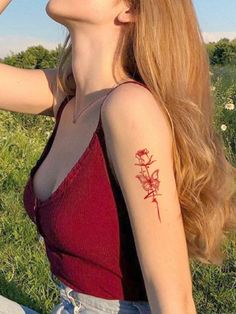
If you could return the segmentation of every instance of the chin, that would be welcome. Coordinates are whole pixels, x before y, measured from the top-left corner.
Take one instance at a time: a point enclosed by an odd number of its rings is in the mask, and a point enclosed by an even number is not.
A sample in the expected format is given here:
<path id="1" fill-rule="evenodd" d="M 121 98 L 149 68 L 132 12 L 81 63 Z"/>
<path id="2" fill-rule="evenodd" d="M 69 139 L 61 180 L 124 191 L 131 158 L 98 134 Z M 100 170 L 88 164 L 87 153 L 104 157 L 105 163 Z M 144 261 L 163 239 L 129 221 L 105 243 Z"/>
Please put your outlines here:
<path id="1" fill-rule="evenodd" d="M 49 0 L 45 8 L 47 15 L 57 22 L 58 22 L 68 27 L 70 26 L 74 26 L 76 22 L 82 23 L 86 23 L 92 25 L 98 25 L 106 23 L 107 25 L 107 21 L 113 22 L 117 13 L 114 7 L 112 0 Z"/>
<path id="2" fill-rule="evenodd" d="M 66 19 L 69 9 L 70 9 L 67 4 L 67 0 L 49 0 L 45 8 L 47 15 L 57 22 L 66 26 Z"/>

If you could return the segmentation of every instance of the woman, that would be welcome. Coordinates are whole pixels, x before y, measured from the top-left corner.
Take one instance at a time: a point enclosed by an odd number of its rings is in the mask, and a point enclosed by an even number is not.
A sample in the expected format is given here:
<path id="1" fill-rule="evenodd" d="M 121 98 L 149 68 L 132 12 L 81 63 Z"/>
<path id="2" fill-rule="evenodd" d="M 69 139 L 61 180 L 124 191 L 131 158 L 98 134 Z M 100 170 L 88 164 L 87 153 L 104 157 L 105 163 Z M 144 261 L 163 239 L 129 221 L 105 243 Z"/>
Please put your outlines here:
<path id="1" fill-rule="evenodd" d="M 225 232 L 236 228 L 235 202 L 233 186 L 236 170 L 225 158 L 222 140 L 213 127 L 213 103 L 210 86 L 208 57 L 191 0 L 161 0 L 157 1 L 137 0 L 66 0 L 49 0 L 45 10 L 51 18 L 65 26 L 69 32 L 64 45 L 58 69 L 36 70 L 17 69 L 6 65 L 1 65 L 1 84 L 5 90 L 0 96 L 1 109 L 54 116 L 56 120 L 55 127 L 41 156 L 32 170 L 24 192 L 24 205 L 30 217 L 35 223 L 44 240 L 53 278 L 58 285 L 61 295 L 61 303 L 55 306 L 52 313 L 134 313 L 191 314 L 196 312 L 192 294 L 192 286 L 189 258 L 196 258 L 204 263 L 221 264 L 224 256 L 219 248 Z M 26 307 L 1 296 L 0 307 L 2 313 L 27 313 L 37 313 Z M 29 83 L 34 90 L 28 95 Z M 21 80 L 20 89 L 16 81 Z M 8 98 L 13 85 L 14 91 Z"/>

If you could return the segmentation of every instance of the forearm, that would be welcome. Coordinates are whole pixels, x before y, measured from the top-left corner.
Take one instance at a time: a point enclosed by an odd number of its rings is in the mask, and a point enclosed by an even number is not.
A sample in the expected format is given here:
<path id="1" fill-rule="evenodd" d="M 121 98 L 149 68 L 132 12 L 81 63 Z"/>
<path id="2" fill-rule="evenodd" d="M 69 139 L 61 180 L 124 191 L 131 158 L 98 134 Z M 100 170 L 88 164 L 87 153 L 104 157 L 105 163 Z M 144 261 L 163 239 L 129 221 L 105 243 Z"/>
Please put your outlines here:
<path id="1" fill-rule="evenodd" d="M 197 314 L 197 313 L 194 301 L 193 299 L 186 301 L 172 302 L 174 301 L 170 299 L 169 302 L 169 304 L 164 306 L 164 305 L 160 307 L 160 303 L 159 305 L 158 301 L 150 301 L 151 313 L 154 314 Z"/>
<path id="2" fill-rule="evenodd" d="M 0 0 L 0 15 L 2 13 L 11 1 L 12 0 Z"/>
<path id="3" fill-rule="evenodd" d="M 147 289 L 148 298 L 152 314 L 197 314 L 197 313 L 193 297 L 189 294 L 187 295 L 189 296 L 184 295 L 180 296 L 179 294 L 174 295 L 176 296 L 171 295 L 170 291 L 165 292 L 165 296 L 161 296 L 159 292 L 154 287 L 149 285 Z"/>

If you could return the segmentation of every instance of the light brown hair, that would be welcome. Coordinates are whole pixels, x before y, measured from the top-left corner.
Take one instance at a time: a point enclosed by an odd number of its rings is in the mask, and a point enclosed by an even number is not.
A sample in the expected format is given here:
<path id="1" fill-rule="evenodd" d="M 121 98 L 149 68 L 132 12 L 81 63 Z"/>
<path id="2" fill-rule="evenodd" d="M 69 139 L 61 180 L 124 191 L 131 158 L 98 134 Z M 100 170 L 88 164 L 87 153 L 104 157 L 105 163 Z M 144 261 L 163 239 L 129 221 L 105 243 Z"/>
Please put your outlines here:
<path id="1" fill-rule="evenodd" d="M 175 176 L 184 225 L 188 249 L 189 257 L 197 259 L 203 263 L 221 265 L 225 257 L 221 246 L 229 233 L 236 230 L 236 208 L 235 185 L 236 170 L 226 153 L 222 136 L 214 127 L 214 115 L 215 103 L 211 91 L 211 85 L 209 59 L 197 19 L 192 0 L 125 0 L 136 14 L 136 22 L 127 24 L 119 45 L 119 49 L 123 68 L 129 77 L 146 84 L 166 113 L 173 133 L 173 156 Z M 75 95 L 75 83 L 72 70 L 71 37 L 67 35 L 60 57 L 57 82 L 60 89 L 66 94 Z"/>

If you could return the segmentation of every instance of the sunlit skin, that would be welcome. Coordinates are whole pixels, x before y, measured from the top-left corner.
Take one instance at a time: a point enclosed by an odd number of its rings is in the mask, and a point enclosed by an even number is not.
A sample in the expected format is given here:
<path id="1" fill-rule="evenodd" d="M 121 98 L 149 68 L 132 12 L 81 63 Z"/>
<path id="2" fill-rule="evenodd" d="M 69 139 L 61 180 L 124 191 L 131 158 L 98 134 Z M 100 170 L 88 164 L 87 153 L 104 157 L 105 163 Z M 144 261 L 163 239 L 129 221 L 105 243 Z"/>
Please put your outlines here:
<path id="1" fill-rule="evenodd" d="M 134 164 L 140 167 L 141 167 L 139 174 L 134 177 L 138 178 L 141 183 L 144 190 L 148 192 L 148 194 L 143 198 L 146 199 L 152 196 L 152 202 L 156 203 L 157 208 L 158 212 L 158 217 L 161 223 L 159 206 L 156 197 L 158 195 L 163 195 L 156 192 L 159 190 L 159 186 L 160 182 L 158 178 L 159 170 L 159 169 L 154 170 L 151 175 L 148 170 L 150 166 L 150 165 L 154 163 L 157 160 L 152 160 L 153 155 L 149 156 L 148 155 L 149 151 L 145 148 L 144 149 L 138 150 L 135 155 L 139 162 Z"/>
<path id="2" fill-rule="evenodd" d="M 46 7 L 46 13 L 54 20 L 59 23 L 64 25 L 68 30 L 70 34 L 72 43 L 72 68 L 76 86 L 76 99 L 72 100 L 76 102 L 76 107 L 81 109 L 98 97 L 97 92 L 112 86 L 121 80 L 128 78 L 122 66 L 120 58 L 120 54 L 115 56 L 115 52 L 122 32 L 127 25 L 133 21 L 133 15 L 124 1 L 110 0 L 49 0 Z M 113 59 L 115 62 L 115 73 L 113 73 Z"/>
<path id="3" fill-rule="evenodd" d="M 191 272 L 189 266 L 188 253 L 177 187 L 175 180 L 172 153 L 172 134 L 168 120 L 162 109 L 165 102 L 159 102 L 156 96 L 162 96 L 161 89 L 169 91 L 167 82 L 172 69 L 181 69 L 181 53 L 185 46 L 180 44 L 176 53 L 165 60 L 166 53 L 171 52 L 171 45 L 180 33 L 183 26 L 189 29 L 185 17 L 188 12 L 190 1 L 170 1 L 82 0 L 47 0 L 46 12 L 50 18 L 66 27 L 69 32 L 71 41 L 66 42 L 68 48 L 71 43 L 71 55 L 67 56 L 75 84 L 73 98 L 69 101 L 60 124 L 54 167 L 50 169 L 54 179 L 47 183 L 57 183 L 66 176 L 66 171 L 86 148 L 90 149 L 87 129 L 98 142 L 99 138 L 92 127 L 100 114 L 105 148 L 98 144 L 99 156 L 105 153 L 108 158 L 99 158 L 107 185 L 111 183 L 109 174 L 104 167 L 111 165 L 119 187 L 118 193 L 122 199 L 122 211 L 128 213 L 120 219 L 127 218 L 129 224 L 125 223 L 132 231 L 133 250 L 135 250 L 144 282 L 148 300 L 152 313 L 171 314 L 196 314 L 192 294 Z M 48 111 L 50 105 L 50 115 L 56 117 L 65 95 L 52 88 L 56 85 L 56 68 L 46 72 L 39 69 L 31 69 L 31 73 L 3 65 L 0 72 L 3 85 L 0 102 L 3 108 L 34 114 L 42 113 Z M 74 112 L 80 112 L 100 97 L 107 94 L 114 85 L 124 80 L 136 79 L 137 71 L 144 81 L 156 93 L 152 94 L 136 84 L 125 84 L 116 89 L 103 106 L 101 113 L 102 102 L 98 101 L 96 111 L 95 106 L 73 124 Z M 115 248 L 122 249 L 119 244 L 121 230 L 119 226 L 119 207 L 116 208 L 116 196 L 109 203 L 105 197 L 106 205 L 114 204 L 113 214 L 117 218 L 105 220 L 111 225 L 114 221 L 118 231 L 110 241 L 119 240 Z M 122 49 L 122 38 L 127 29 L 129 36 L 129 25 L 134 32 L 134 41 L 127 37 L 134 46 L 135 65 L 129 62 L 129 50 L 127 46 Z M 110 270 L 120 270 L 115 282 L 121 277 L 123 269 L 118 258 L 117 265 L 111 265 Z M 8 5 L 9 0 L 0 0 L 0 10 Z M 159 79 L 161 68 L 167 68 L 165 75 Z M 186 6 L 186 12 L 179 11 L 174 15 L 174 9 L 183 10 Z M 113 263 L 116 256 L 108 256 L 109 260 Z M 45 174 L 41 184 L 46 187 Z M 168 40 L 169 29 L 174 35 Z M 176 66 L 170 62 L 176 56 Z M 98 206 L 97 215 L 104 209 Z M 162 194 L 158 194 L 161 177 L 161 190 Z M 70 223 L 72 217 L 65 212 Z M 183 30 L 188 43 L 187 31 Z M 28 94 L 29 86 L 34 91 Z M 96 172 L 97 180 L 101 177 Z M 122 282 L 118 288 L 121 292 Z M 189 50 L 189 61 L 192 55 Z M 112 198 L 113 189 L 109 192 Z M 155 35 L 163 34 L 163 38 Z M 63 92 L 68 94 L 68 88 Z M 53 218 L 52 224 L 57 221 Z M 146 142 L 148 149 L 144 148 Z M 159 200 L 158 195 L 163 195 Z M 61 162 L 66 159 L 66 163 Z"/>
<path id="4" fill-rule="evenodd" d="M 12 0 L 1 0 L 0 7 L 0 14 L 3 12 L 11 1 Z"/>

